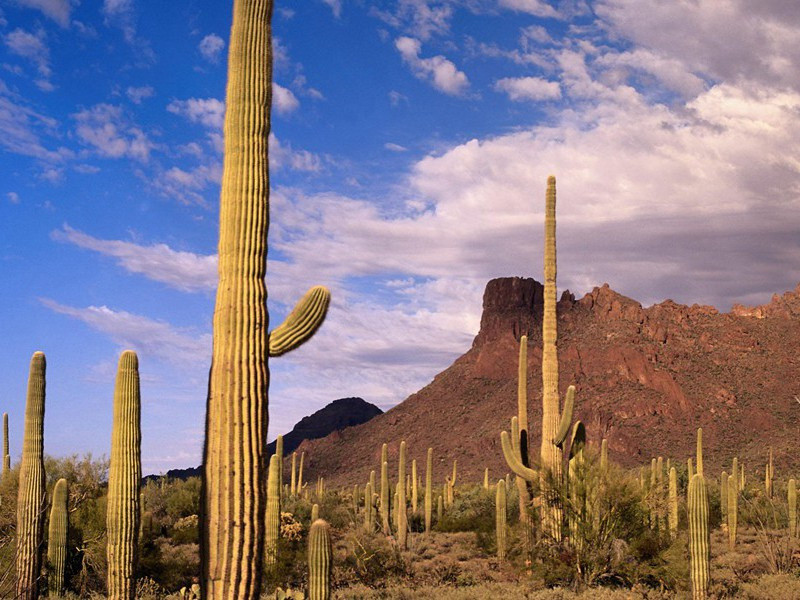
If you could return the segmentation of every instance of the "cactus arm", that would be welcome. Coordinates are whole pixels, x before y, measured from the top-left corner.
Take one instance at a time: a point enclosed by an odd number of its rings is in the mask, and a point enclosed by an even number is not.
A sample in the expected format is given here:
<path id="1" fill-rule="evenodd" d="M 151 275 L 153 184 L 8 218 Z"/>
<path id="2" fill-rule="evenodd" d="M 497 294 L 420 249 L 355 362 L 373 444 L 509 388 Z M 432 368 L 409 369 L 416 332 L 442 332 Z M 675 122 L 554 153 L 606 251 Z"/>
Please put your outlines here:
<path id="1" fill-rule="evenodd" d="M 574 407 L 575 387 L 574 385 L 570 385 L 567 391 L 564 408 L 557 433 L 553 441 L 554 445 L 562 447 L 565 440 L 570 430 L 570 427 L 573 416 Z"/>
<path id="2" fill-rule="evenodd" d="M 504 456 L 509 467 L 517 475 L 528 481 L 533 481 L 538 477 L 538 473 L 533 469 L 526 467 L 522 464 L 512 446 L 511 440 L 508 432 L 504 431 L 501 434 L 501 444 Z"/>
<path id="3" fill-rule="evenodd" d="M 330 291 L 324 286 L 313 286 L 302 298 L 281 325 L 274 329 L 269 336 L 269 357 L 278 357 L 299 347 L 311 338 L 320 327 L 326 316 L 330 301 Z"/>

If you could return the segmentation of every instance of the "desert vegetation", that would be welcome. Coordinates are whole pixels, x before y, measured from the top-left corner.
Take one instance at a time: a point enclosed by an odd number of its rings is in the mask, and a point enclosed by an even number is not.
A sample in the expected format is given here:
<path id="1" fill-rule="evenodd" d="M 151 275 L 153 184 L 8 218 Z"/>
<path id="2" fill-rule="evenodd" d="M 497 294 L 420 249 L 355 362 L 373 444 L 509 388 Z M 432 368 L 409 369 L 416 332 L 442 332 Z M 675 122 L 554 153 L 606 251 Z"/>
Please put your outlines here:
<path id="1" fill-rule="evenodd" d="M 432 462 L 440 448 L 412 448 L 401 436 L 386 440 L 369 479 L 331 488 L 321 476 L 315 482 L 303 481 L 304 454 L 284 457 L 280 437 L 274 455 L 267 457 L 269 357 L 278 357 L 308 341 L 324 321 L 331 294 L 323 287 L 313 287 L 283 323 L 269 332 L 264 279 L 269 215 L 268 135 L 271 86 L 271 1 L 235 0 L 230 50 L 219 246 L 220 255 L 202 479 L 150 478 L 142 485 L 139 370 L 137 354 L 127 350 L 120 356 L 112 408 L 114 417 L 109 462 L 86 457 L 49 458 L 44 453 L 46 358 L 40 351 L 31 358 L 21 460 L 12 465 L 8 453 L 8 426 L 4 418 L 4 463 L 0 492 L 0 594 L 4 598 L 74 597 L 125 600 L 152 598 L 243 600 L 262 598 L 354 599 L 457 598 L 790 598 L 800 597 L 796 480 L 775 470 L 769 442 L 764 443 L 765 468 L 747 472 L 730 450 L 730 472 L 712 473 L 705 468 L 702 429 L 698 429 L 694 456 L 670 456 L 669 448 L 638 469 L 625 469 L 609 460 L 607 440 L 588 440 L 583 422 L 573 420 L 575 406 L 585 401 L 571 385 L 560 400 L 556 308 L 556 179 L 550 176 L 546 187 L 542 372 L 543 405 L 539 452 L 532 451 L 527 370 L 528 338 L 519 335 L 518 414 L 509 416 L 510 431 L 497 432 L 509 473 L 485 473 L 481 481 L 465 481 L 456 461 L 444 481 L 433 478 Z M 390 463 L 389 447 L 397 448 L 397 460 Z"/>

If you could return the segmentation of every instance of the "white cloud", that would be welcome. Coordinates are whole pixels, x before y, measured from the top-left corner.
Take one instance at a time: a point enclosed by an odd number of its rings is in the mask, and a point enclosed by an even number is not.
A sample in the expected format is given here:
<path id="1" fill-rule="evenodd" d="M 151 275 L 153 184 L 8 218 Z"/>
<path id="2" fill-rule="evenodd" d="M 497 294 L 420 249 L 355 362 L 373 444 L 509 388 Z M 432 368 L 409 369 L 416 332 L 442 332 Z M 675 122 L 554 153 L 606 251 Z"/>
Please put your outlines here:
<path id="1" fill-rule="evenodd" d="M 555 18 L 560 17 L 559 12 L 544 0 L 500 0 L 499 5 L 517 11 L 527 13 L 539 17 L 546 17 Z"/>
<path id="2" fill-rule="evenodd" d="M 407 151 L 407 148 L 401 145 L 394 143 L 390 142 L 388 142 L 384 144 L 384 148 L 393 152 L 403 152 Z"/>
<path id="3" fill-rule="evenodd" d="M 324 3 L 330 7 L 333 13 L 334 17 L 339 18 L 341 14 L 342 5 L 341 0 L 323 0 Z"/>
<path id="4" fill-rule="evenodd" d="M 73 155 L 69 149 L 62 147 L 52 150 L 46 147 L 41 136 L 57 137 L 59 123 L 54 119 L 40 113 L 26 105 L 21 99 L 15 97 L 0 80 L 0 146 L 10 152 L 21 155 L 33 157 L 50 163 L 55 162 L 61 162 Z"/>
<path id="5" fill-rule="evenodd" d="M 321 171 L 322 167 L 322 159 L 317 155 L 305 150 L 294 150 L 289 142 L 282 142 L 272 133 L 270 133 L 269 140 L 269 157 L 271 169 L 280 169 L 284 168 L 297 171 L 316 172 Z"/>
<path id="6" fill-rule="evenodd" d="M 159 175 L 154 183 L 154 187 L 165 195 L 176 199 L 186 204 L 197 204 L 201 206 L 208 206 L 203 192 L 211 186 L 219 185 L 222 175 L 222 163 L 218 161 L 207 163 L 188 170 L 173 166 Z"/>
<path id="7" fill-rule="evenodd" d="M 392 27 L 402 30 L 423 40 L 427 40 L 434 35 L 446 36 L 450 33 L 451 21 L 453 14 L 453 2 L 437 2 L 430 0 L 399 0 L 394 11 L 384 11 L 373 7 L 370 12 Z"/>
<path id="8" fill-rule="evenodd" d="M 528 101 L 551 100 L 557 99 L 561 97 L 561 90 L 558 82 L 550 81 L 536 77 L 522 77 L 518 78 L 504 78 L 495 82 L 494 89 L 506 93 L 512 101 Z"/>
<path id="9" fill-rule="evenodd" d="M 273 105 L 279 114 L 288 114 L 299 108 L 299 102 L 295 95 L 288 89 L 278 84 L 273 82 L 272 87 L 272 97 Z"/>
<path id="10" fill-rule="evenodd" d="M 41 11 L 46 16 L 54 21 L 64 28 L 69 26 L 72 7 L 70 0 L 15 0 L 16 4 Z"/>
<path id="11" fill-rule="evenodd" d="M 119 265 L 129 272 L 143 275 L 151 279 L 165 284 L 175 289 L 188 292 L 213 291 L 217 284 L 217 255 L 204 255 L 183 251 L 174 250 L 164 244 L 156 244 L 145 246 L 126 241 L 98 239 L 64 224 L 61 229 L 52 232 L 53 239 L 75 245 L 117 259 Z"/>
<path id="12" fill-rule="evenodd" d="M 408 104 L 408 97 L 399 92 L 395 90 L 392 90 L 388 93 L 391 106 L 396 107 L 402 104 Z"/>
<path id="13" fill-rule="evenodd" d="M 138 87 L 127 87 L 126 94 L 131 101 L 136 104 L 140 104 L 143 100 L 154 96 L 155 92 L 154 88 L 151 86 L 142 86 Z"/>
<path id="14" fill-rule="evenodd" d="M 203 57 L 208 61 L 215 64 L 219 63 L 222 51 L 225 46 L 224 40 L 219 36 L 213 33 L 212 33 L 205 36 L 198 45 L 198 49 Z"/>
<path id="15" fill-rule="evenodd" d="M 19 204 L 20 202 L 20 198 L 17 192 L 8 192 L 6 195 L 8 199 L 8 201 L 12 204 Z"/>
<path id="16" fill-rule="evenodd" d="M 6 45 L 12 53 L 27 59 L 36 65 L 38 71 L 41 76 L 48 79 L 52 73 L 50 65 L 50 52 L 48 47 L 45 42 L 45 34 L 43 30 L 39 30 L 35 35 L 18 28 L 4 36 Z"/>
<path id="17" fill-rule="evenodd" d="M 451 61 L 440 55 L 428 58 L 420 58 L 421 42 L 416 39 L 408 37 L 400 37 L 395 40 L 395 45 L 405 62 L 411 67 L 412 71 L 417 78 L 430 82 L 438 90 L 450 95 L 462 95 L 469 86 L 469 81 L 466 75 L 457 69 Z"/>
<path id="18" fill-rule="evenodd" d="M 75 132 L 81 141 L 92 148 L 101 156 L 109 158 L 131 158 L 144 162 L 148 161 L 151 150 L 155 147 L 142 130 L 127 119 L 120 107 L 107 104 L 98 104 L 90 108 L 71 115 L 76 122 Z"/>
<path id="19" fill-rule="evenodd" d="M 167 110 L 172 113 L 182 116 L 193 122 L 200 123 L 207 127 L 220 130 L 223 128 L 225 112 L 225 103 L 221 100 L 214 98 L 191 98 L 187 100 L 174 100 L 167 106 Z"/>

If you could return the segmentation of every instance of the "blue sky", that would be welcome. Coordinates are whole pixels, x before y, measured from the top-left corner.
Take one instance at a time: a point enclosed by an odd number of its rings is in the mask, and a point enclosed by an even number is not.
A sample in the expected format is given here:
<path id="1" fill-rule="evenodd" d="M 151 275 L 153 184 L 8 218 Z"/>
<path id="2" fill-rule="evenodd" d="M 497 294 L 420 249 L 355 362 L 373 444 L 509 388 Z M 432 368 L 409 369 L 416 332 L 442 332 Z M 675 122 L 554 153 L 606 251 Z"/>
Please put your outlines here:
<path id="1" fill-rule="evenodd" d="M 703 0 L 665 3 L 657 0 L 400 0 L 390 1 L 312 0 L 277 3 L 273 23 L 275 53 L 268 288 L 272 322 L 276 324 L 310 285 L 329 284 L 334 298 L 327 322 L 311 343 L 291 355 L 271 361 L 270 439 L 335 398 L 358 395 L 387 409 L 418 389 L 468 348 L 478 327 L 483 286 L 492 276 L 540 276 L 544 185 L 549 173 L 558 175 L 559 286 L 580 295 L 603 283 L 648 305 L 668 298 L 729 309 L 732 303 L 759 304 L 800 283 L 800 12 L 793 1 Z M 140 355 L 143 402 L 143 463 L 147 473 L 200 463 L 213 301 L 226 58 L 231 8 L 229 3 L 192 1 L 148 3 L 137 0 L 9 0 L 0 7 L 0 288 L 0 409 L 10 414 L 12 458 L 20 453 L 28 360 L 37 349 L 49 359 L 45 452 L 108 454 L 115 364 L 121 349 L 132 348 Z"/>

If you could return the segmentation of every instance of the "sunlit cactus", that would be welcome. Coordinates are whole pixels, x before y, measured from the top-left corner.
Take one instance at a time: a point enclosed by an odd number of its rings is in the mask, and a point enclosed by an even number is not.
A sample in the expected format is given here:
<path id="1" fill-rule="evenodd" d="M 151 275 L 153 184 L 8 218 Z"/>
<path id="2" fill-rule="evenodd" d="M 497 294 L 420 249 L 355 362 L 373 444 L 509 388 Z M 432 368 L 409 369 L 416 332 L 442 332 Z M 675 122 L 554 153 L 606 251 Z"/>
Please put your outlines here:
<path id="1" fill-rule="evenodd" d="M 107 548 L 107 584 L 109 600 L 132 600 L 135 596 L 135 577 L 140 519 L 141 449 L 141 406 L 139 382 L 138 359 L 135 353 L 129 350 L 122 353 L 119 362 L 114 393 L 112 436 L 108 486 L 108 499 L 106 521 L 108 537 Z"/>
<path id="2" fill-rule="evenodd" d="M 703 465 L 703 438 L 702 436 L 703 432 L 702 428 L 697 428 L 696 451 L 696 471 L 698 475 L 704 476 Z"/>
<path id="3" fill-rule="evenodd" d="M 297 453 L 293 451 L 292 456 L 291 468 L 290 487 L 290 494 L 292 498 L 298 497 L 299 493 L 299 489 L 297 485 Z"/>
<path id="4" fill-rule="evenodd" d="M 276 564 L 277 560 L 278 546 L 278 541 L 280 537 L 281 493 L 280 480 L 280 474 L 282 462 L 277 452 L 270 457 L 267 486 L 267 496 L 265 530 L 265 563 L 269 568 Z"/>
<path id="5" fill-rule="evenodd" d="M 68 487 L 67 480 L 62 478 L 58 480 L 54 487 L 53 493 L 48 532 L 48 587 L 50 597 L 61 597 L 64 589 L 67 548 L 68 518 L 67 506 L 68 494 Z"/>
<path id="6" fill-rule="evenodd" d="M 279 490 L 282 495 L 283 493 L 284 486 L 284 482 L 283 471 L 284 471 L 283 462 L 284 455 L 283 448 L 284 450 L 283 436 L 279 435 L 276 440 L 276 444 L 275 453 L 277 455 L 279 463 Z"/>
<path id="7" fill-rule="evenodd" d="M 373 491 L 370 483 L 369 482 L 365 485 L 364 494 L 364 530 L 368 533 L 372 533 L 374 528 L 373 501 Z"/>
<path id="8" fill-rule="evenodd" d="M 408 527 L 407 516 L 406 493 L 406 442 L 401 440 L 399 454 L 397 497 L 398 506 L 397 511 L 397 536 L 398 544 L 401 549 L 407 548 L 407 541 Z"/>
<path id="9" fill-rule="evenodd" d="M 496 507 L 496 529 L 497 557 L 501 560 L 505 559 L 506 553 L 506 533 L 507 505 L 505 481 L 501 479 L 497 484 L 495 501 Z"/>
<path id="10" fill-rule="evenodd" d="M 390 519 L 390 507 L 389 509 L 390 495 L 388 473 L 388 462 L 383 459 L 381 467 L 381 480 L 380 503 L 380 513 L 383 532 L 386 536 L 391 534 Z M 382 452 L 382 457 L 386 448 L 386 444 L 384 444 L 384 449 Z"/>
<path id="11" fill-rule="evenodd" d="M 416 459 L 412 459 L 411 478 L 411 500 L 412 512 L 415 516 L 418 511 L 418 484 L 417 463 Z"/>
<path id="12" fill-rule="evenodd" d="M 312 504 L 312 505 L 310 517 L 310 522 L 313 523 L 317 520 L 319 519 L 319 504 L 316 503 Z"/>
<path id="13" fill-rule="evenodd" d="M 727 497 L 727 516 L 729 549 L 732 551 L 735 549 L 738 529 L 738 481 L 732 474 L 729 478 Z"/>
<path id="14" fill-rule="evenodd" d="M 693 600 L 707 600 L 710 580 L 710 536 L 708 520 L 709 514 L 709 508 L 705 482 L 703 476 L 697 473 L 690 480 L 688 492 L 688 509 L 690 572 Z"/>
<path id="15" fill-rule="evenodd" d="M 787 493 L 788 499 L 788 514 L 789 534 L 791 538 L 797 538 L 797 527 L 798 523 L 797 512 L 797 497 L 796 482 L 793 478 L 789 480 Z"/>
<path id="16" fill-rule="evenodd" d="M 430 533 L 432 522 L 433 485 L 432 477 L 433 461 L 433 449 L 428 447 L 426 465 L 426 479 L 424 505 L 425 515 L 425 532 Z"/>
<path id="17" fill-rule="evenodd" d="M 308 600 L 329 600 L 332 566 L 332 547 L 330 533 L 330 528 L 327 522 L 321 519 L 316 519 L 311 526 L 308 538 L 308 563 L 309 567 L 308 588 Z"/>
<path id="18" fill-rule="evenodd" d="M 727 504 L 728 486 L 729 488 L 728 480 L 728 476 L 727 472 L 723 471 L 720 476 L 720 503 L 722 522 L 724 528 L 727 529 L 727 511 L 728 507 Z"/>
<path id="19" fill-rule="evenodd" d="M 2 476 L 4 479 L 10 471 L 9 437 L 8 430 L 8 414 L 3 412 L 3 453 L 2 457 L 3 459 Z"/>
<path id="20" fill-rule="evenodd" d="M 677 474 L 675 468 L 671 467 L 669 471 L 668 509 L 668 524 L 670 535 L 673 539 L 677 536 L 679 522 L 678 499 Z"/>

